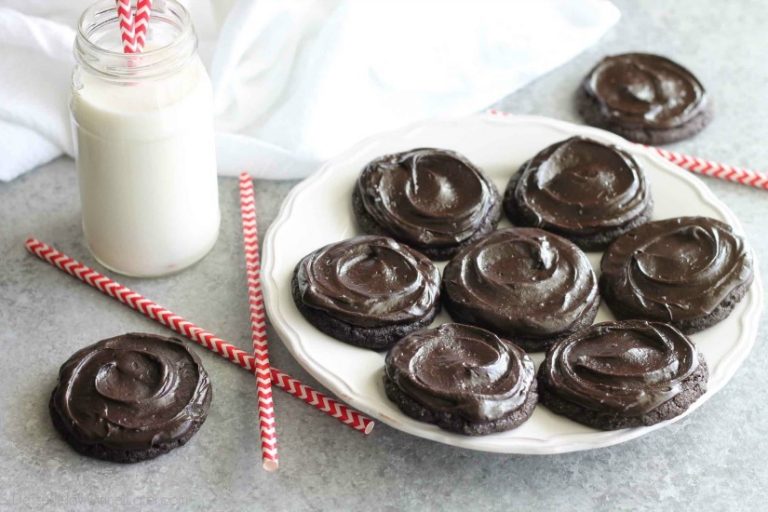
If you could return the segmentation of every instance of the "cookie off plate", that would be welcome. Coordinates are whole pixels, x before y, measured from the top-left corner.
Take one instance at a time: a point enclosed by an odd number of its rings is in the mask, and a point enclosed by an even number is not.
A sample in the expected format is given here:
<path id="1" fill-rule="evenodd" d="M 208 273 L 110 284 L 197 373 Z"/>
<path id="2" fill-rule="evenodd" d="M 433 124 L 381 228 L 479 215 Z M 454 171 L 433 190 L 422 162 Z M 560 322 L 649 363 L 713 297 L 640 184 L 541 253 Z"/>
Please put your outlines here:
<path id="1" fill-rule="evenodd" d="M 652 426 L 610 431 L 598 431 L 557 415 L 539 404 L 528 421 L 514 430 L 478 437 L 468 437 L 444 431 L 433 425 L 416 421 L 406 416 L 386 397 L 383 380 L 384 354 L 346 344 L 318 331 L 298 311 L 291 296 L 291 280 L 295 265 L 307 254 L 324 245 L 360 234 L 353 214 L 351 197 L 355 182 L 364 166 L 378 156 L 419 147 L 433 147 L 459 151 L 488 174 L 500 190 L 504 190 L 510 177 L 524 162 L 546 146 L 572 136 L 584 136 L 617 146 L 631 153 L 645 170 L 655 202 L 653 219 L 697 215 L 712 217 L 730 224 L 739 233 L 743 232 L 738 219 L 708 188 L 703 181 L 648 150 L 602 130 L 539 117 L 482 114 L 468 117 L 428 121 L 369 138 L 329 162 L 290 192 L 266 237 L 262 276 L 267 312 L 277 333 L 300 364 L 333 393 L 351 405 L 393 427 L 413 435 L 459 447 L 499 453 L 550 454 L 605 447 L 637 438 L 691 414 L 706 414 L 696 410 L 727 383 L 747 356 L 754 343 L 762 306 L 762 286 L 757 263 L 753 285 L 730 316 L 715 326 L 690 336 L 705 357 L 711 373 L 707 392 L 682 415 Z M 596 322 L 614 319 L 604 304 L 599 309 Z M 600 252 L 587 253 L 595 271 L 599 272 Z M 451 320 L 444 311 L 431 324 L 438 325 Z M 543 353 L 533 353 L 537 367 L 543 359 Z M 510 225 L 503 219 L 500 228 Z"/>

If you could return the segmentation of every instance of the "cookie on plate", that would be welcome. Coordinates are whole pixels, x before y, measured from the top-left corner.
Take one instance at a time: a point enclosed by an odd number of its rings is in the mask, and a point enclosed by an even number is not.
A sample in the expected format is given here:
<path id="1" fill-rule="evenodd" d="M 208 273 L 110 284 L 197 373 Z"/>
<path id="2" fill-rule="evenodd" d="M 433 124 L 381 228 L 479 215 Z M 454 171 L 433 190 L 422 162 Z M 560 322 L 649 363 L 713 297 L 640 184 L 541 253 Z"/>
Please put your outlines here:
<path id="1" fill-rule="evenodd" d="M 601 250 L 618 236 L 650 219 L 653 204 L 645 173 L 630 154 L 616 147 L 582 137 L 573 137 L 548 146 L 522 165 L 510 180 L 504 196 L 504 208 L 509 219 L 515 225 L 542 228 L 568 238 L 585 250 Z"/>
<path id="2" fill-rule="evenodd" d="M 525 352 L 514 344 L 478 327 L 448 323 L 433 329 L 418 331 L 403 338 L 392 347 L 385 359 L 385 391 L 388 397 L 407 415 L 417 420 L 434 424 L 445 430 L 465 435 L 483 435 L 512 429 L 526 421 L 532 413 L 537 401 L 536 382 L 533 362 Z"/>
<path id="3" fill-rule="evenodd" d="M 708 370 L 702 355 L 698 353 L 690 339 L 668 323 L 628 320 L 595 324 L 560 341 L 550 349 L 538 371 L 539 399 L 542 404 L 553 412 L 597 429 L 610 430 L 653 425 L 684 413 L 707 390 Z"/>
<path id="4" fill-rule="evenodd" d="M 725 223 L 706 217 L 679 217 L 647 223 L 618 238 L 602 256 L 600 284 L 602 296 L 617 318 L 636 318 L 669 322 L 684 332 L 690 334 L 706 328 L 726 318 L 747 292 L 754 276 L 752 255 L 744 240 Z"/>
<path id="5" fill-rule="evenodd" d="M 212 397 L 209 378 L 198 357 L 178 340 L 151 334 L 130 333 L 101 341 L 82 349 L 69 358 L 60 369 L 58 381 L 50 400 L 49 407 L 54 426 L 71 446 L 81 454 L 114 462 L 131 463 L 154 458 L 184 444 L 195 434 L 206 419 Z"/>
<path id="6" fill-rule="evenodd" d="M 600 303 L 596 278 L 588 258 L 575 244 L 557 235 L 535 228 L 507 228 L 495 232 L 466 247 L 449 262 L 443 273 L 443 303 L 453 319 L 460 322 L 484 327 L 530 351 L 542 351 L 559 339 L 593 322 Z"/>
<path id="7" fill-rule="evenodd" d="M 577 95 L 577 104 L 580 114 L 587 123 L 616 133 L 632 141 L 655 145 L 667 143 L 690 137 L 702 130 L 711 120 L 713 115 L 712 102 L 701 83 L 691 72 L 680 65 L 664 57 L 643 53 L 628 53 L 604 58 L 589 73 L 583 81 Z"/>
<path id="8" fill-rule="evenodd" d="M 328 245 L 307 255 L 296 266 L 292 282 L 292 295 L 297 308 L 309 322 L 326 334 L 356 346 L 377 350 L 385 350 L 403 336 L 413 331 L 429 325 L 440 309 L 439 271 L 426 256 L 390 238 L 377 236 L 360 236 Z"/>
<path id="9" fill-rule="evenodd" d="M 353 194 L 353 207 L 359 226 L 367 233 L 389 236 L 418 250 L 433 259 L 448 259 L 461 247 L 492 231 L 499 222 L 501 211 L 499 194 L 495 186 L 485 174 L 462 155 L 452 151 L 428 148 L 421 148 L 380 157 L 366 165 L 356 183 Z"/>

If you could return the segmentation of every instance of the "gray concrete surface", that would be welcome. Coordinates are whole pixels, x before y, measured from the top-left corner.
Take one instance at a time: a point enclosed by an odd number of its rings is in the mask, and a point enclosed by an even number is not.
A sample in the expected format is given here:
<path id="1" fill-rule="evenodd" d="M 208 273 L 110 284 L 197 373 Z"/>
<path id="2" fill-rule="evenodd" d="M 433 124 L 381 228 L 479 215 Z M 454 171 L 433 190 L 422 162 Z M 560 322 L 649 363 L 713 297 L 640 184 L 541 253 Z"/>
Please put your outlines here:
<path id="1" fill-rule="evenodd" d="M 761 510 L 768 501 L 767 331 L 763 326 L 753 353 L 727 387 L 686 420 L 627 444 L 590 452 L 540 457 L 505 456 L 470 452 L 415 438 L 380 424 L 368 439 L 276 391 L 281 467 L 276 475 L 260 470 L 253 377 L 197 347 L 213 380 L 216 395 L 207 423 L 189 445 L 155 461 L 127 466 L 103 463 L 78 456 L 58 438 L 51 425 L 46 404 L 60 364 L 79 347 L 99 339 L 131 330 L 163 332 L 158 326 L 26 255 L 21 244 L 32 233 L 82 260 L 92 262 L 81 239 L 75 172 L 71 160 L 61 159 L 0 188 L 0 510 L 36 510 L 407 510 Z M 699 136 L 672 148 L 738 165 L 768 168 L 766 66 L 768 11 L 764 2 L 621 1 L 622 21 L 600 43 L 571 62 L 500 102 L 506 110 L 577 120 L 570 97 L 580 78 L 601 55 L 635 49 L 665 53 L 695 70 L 717 101 L 717 120 Z M 248 328 L 238 227 L 236 181 L 220 180 L 223 223 L 220 240 L 212 253 L 194 269 L 161 280 L 122 280 L 191 319 L 247 348 Z M 768 258 L 768 193 L 710 180 L 706 181 L 739 216 L 754 247 L 765 263 Z M 260 227 L 263 231 L 272 220 L 281 201 L 294 183 L 258 183 Z M 273 363 L 311 384 L 311 380 L 276 339 L 271 346 Z"/>

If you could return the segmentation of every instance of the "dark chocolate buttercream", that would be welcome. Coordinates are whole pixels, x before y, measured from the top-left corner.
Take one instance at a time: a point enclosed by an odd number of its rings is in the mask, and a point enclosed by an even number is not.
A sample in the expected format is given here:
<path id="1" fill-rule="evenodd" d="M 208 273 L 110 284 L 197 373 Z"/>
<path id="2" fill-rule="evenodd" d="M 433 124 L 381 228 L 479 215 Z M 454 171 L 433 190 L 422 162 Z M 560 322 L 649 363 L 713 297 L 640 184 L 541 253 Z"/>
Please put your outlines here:
<path id="1" fill-rule="evenodd" d="M 356 326 L 373 327 L 409 322 L 420 319 L 434 309 L 439 297 L 439 271 L 427 257 L 390 238 L 375 236 L 360 236 L 328 245 L 308 255 L 299 263 L 297 271 L 297 282 L 302 303 L 308 307 L 324 311 L 336 318 Z"/>
<path id="2" fill-rule="evenodd" d="M 401 241 L 417 247 L 445 247 L 455 245 L 470 238 L 492 215 L 500 200 L 497 190 L 491 181 L 475 166 L 459 153 L 441 149 L 421 148 L 381 157 L 369 163 L 364 169 L 356 184 L 358 194 L 365 210 L 381 229 Z"/>
<path id="3" fill-rule="evenodd" d="M 642 214 L 649 205 L 650 195 L 644 174 L 632 156 L 619 148 L 581 137 L 573 137 L 549 146 L 540 152 L 521 167 L 512 192 L 516 207 L 531 225 L 553 231 L 566 236 L 573 234 L 583 236 L 626 225 Z"/>
<path id="4" fill-rule="evenodd" d="M 678 127 L 686 123 L 703 111 L 708 100 L 704 87 L 692 73 L 678 64 L 666 58 L 656 55 L 640 53 L 628 53 L 620 55 L 606 57 L 596 65 L 586 77 L 583 84 L 584 91 L 595 103 L 605 117 L 625 127 L 660 129 L 666 129 Z"/>
<path id="5" fill-rule="evenodd" d="M 203 422 L 211 400 L 210 381 L 198 357 L 192 353 L 178 340 L 149 334 L 130 333 L 101 341 L 76 352 L 60 369 L 58 384 L 53 394 L 52 405 L 67 430 L 80 442 L 125 449 L 145 449 L 183 437 L 188 431 Z"/>
<path id="6" fill-rule="evenodd" d="M 433 329 L 418 331 L 408 335 L 396 343 L 386 356 L 385 365 L 386 376 L 405 394 L 432 411 L 442 411 L 460 415 L 472 422 L 486 422 L 502 418 L 522 406 L 531 387 L 534 377 L 534 363 L 522 349 L 486 330 L 468 325 L 447 323 Z"/>
<path id="7" fill-rule="evenodd" d="M 461 321 L 479 325 L 514 340 L 516 336 L 539 338 L 562 334 L 574 328 L 599 299 L 596 278 L 586 255 L 573 243 L 561 237 L 536 228 L 508 228 L 494 232 L 461 251 L 445 268 L 443 277 L 444 301 L 451 314 L 458 310 Z"/>
<path id="8" fill-rule="evenodd" d="M 667 321 L 687 320 L 711 314 L 736 288 L 749 284 L 753 278 L 751 254 L 743 239 L 734 233 L 731 227 L 724 223 L 707 217 L 680 217 L 647 223 L 616 239 L 603 256 L 601 264 L 603 286 L 607 294 L 620 303 L 623 317 L 631 313 L 633 317 Z"/>
<path id="9" fill-rule="evenodd" d="M 682 382 L 698 368 L 699 357 L 693 344 L 685 335 L 669 324 L 639 320 L 628 320 L 595 324 L 560 341 L 550 349 L 539 373 L 549 391 L 559 397 L 589 409 L 633 416 L 643 415 L 672 399 L 682 391 Z"/>

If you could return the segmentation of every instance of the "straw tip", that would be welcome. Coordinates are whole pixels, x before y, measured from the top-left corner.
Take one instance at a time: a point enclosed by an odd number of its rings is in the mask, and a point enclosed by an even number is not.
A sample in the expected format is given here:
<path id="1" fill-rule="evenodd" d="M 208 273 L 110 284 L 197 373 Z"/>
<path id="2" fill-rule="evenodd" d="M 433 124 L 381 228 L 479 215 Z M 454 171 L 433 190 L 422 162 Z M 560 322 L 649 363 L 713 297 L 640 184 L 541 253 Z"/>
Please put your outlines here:
<path id="1" fill-rule="evenodd" d="M 279 465 L 277 460 L 264 460 L 263 463 L 263 469 L 269 472 L 275 472 L 278 468 Z"/>
<path id="2" fill-rule="evenodd" d="M 24 244 L 25 248 L 29 251 L 33 251 L 33 247 L 34 248 L 40 244 L 40 242 L 34 237 L 30 236 L 25 240 Z"/>
<path id="3" fill-rule="evenodd" d="M 374 421 L 370 421 L 365 427 L 366 428 L 362 431 L 365 435 L 369 435 L 373 430 L 375 425 L 375 422 Z"/>

